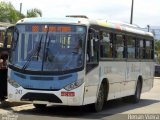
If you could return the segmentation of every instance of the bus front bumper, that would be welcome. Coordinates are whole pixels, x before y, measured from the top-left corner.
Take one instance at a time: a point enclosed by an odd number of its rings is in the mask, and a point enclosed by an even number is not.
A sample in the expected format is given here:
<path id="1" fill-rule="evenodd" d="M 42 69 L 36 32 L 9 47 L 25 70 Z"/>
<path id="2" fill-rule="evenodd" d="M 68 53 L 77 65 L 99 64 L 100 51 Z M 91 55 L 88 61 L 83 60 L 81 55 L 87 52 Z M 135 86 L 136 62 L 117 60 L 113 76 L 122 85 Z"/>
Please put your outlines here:
<path id="1" fill-rule="evenodd" d="M 37 90 L 33 90 L 25 89 L 21 87 L 16 88 L 11 85 L 8 82 L 8 100 L 11 102 L 21 102 L 37 104 L 57 105 L 61 105 L 78 106 L 83 105 L 84 89 L 84 83 L 79 87 L 75 89 L 70 91 L 66 91 L 65 89 L 62 89 L 58 91 L 53 91 Z"/>

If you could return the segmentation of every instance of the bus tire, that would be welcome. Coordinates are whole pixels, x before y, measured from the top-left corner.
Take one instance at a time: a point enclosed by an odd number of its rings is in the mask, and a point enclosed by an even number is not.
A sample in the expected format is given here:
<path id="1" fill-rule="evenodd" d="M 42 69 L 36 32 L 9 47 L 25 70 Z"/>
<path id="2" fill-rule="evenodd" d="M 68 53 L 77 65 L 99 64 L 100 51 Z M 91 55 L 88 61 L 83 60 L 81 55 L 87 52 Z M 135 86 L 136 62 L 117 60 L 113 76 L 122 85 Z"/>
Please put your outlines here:
<path id="1" fill-rule="evenodd" d="M 42 109 L 46 108 L 46 104 L 33 104 L 33 106 L 37 109 Z"/>
<path id="2" fill-rule="evenodd" d="M 98 112 L 102 111 L 105 101 L 105 95 L 104 84 L 101 84 L 98 94 L 97 99 L 95 103 L 91 105 L 92 107 L 93 112 Z"/>
<path id="3" fill-rule="evenodd" d="M 139 79 L 136 86 L 136 89 L 135 94 L 131 96 L 131 102 L 134 103 L 138 103 L 140 100 L 141 93 L 142 87 L 142 83 Z"/>

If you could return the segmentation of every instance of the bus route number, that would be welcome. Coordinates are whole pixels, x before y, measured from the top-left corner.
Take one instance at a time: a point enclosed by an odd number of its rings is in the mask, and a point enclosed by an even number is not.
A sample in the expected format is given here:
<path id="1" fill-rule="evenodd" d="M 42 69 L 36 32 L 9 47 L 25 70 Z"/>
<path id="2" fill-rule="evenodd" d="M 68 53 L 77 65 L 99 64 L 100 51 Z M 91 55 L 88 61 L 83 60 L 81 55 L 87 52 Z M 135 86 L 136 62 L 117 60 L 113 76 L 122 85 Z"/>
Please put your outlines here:
<path id="1" fill-rule="evenodd" d="M 20 94 L 21 95 L 22 94 L 22 90 L 16 89 L 15 94 Z"/>

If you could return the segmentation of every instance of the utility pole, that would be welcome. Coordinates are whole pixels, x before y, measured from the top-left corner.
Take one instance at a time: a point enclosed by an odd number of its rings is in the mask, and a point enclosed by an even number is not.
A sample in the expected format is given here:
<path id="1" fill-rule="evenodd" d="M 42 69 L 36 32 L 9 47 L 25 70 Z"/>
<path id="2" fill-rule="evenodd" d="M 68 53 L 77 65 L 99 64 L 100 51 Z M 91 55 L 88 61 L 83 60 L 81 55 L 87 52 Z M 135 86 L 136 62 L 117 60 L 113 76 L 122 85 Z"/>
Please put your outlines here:
<path id="1" fill-rule="evenodd" d="M 150 31 L 150 25 L 147 25 L 148 31 L 149 33 Z"/>
<path id="2" fill-rule="evenodd" d="M 131 11 L 130 24 L 134 23 L 133 22 L 133 12 L 134 0 L 132 0 Z"/>
<path id="3" fill-rule="evenodd" d="M 22 3 L 20 3 L 20 15 L 21 17 L 22 9 Z"/>

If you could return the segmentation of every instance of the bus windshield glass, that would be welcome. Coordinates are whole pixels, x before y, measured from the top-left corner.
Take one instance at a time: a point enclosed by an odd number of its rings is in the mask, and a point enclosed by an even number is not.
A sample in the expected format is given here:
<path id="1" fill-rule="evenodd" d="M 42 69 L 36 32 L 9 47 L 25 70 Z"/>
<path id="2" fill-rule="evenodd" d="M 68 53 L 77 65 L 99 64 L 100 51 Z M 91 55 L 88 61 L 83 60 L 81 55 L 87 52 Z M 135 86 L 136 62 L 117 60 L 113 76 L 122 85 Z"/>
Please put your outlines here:
<path id="1" fill-rule="evenodd" d="M 15 26 L 18 32 L 18 36 L 16 32 L 14 36 L 15 38 L 14 45 L 14 49 L 11 54 L 10 60 L 10 64 L 13 65 L 18 68 L 25 70 L 36 71 L 64 71 L 76 69 L 82 67 L 84 62 L 84 45 L 86 37 L 86 28 L 85 26 L 75 25 L 70 25 L 50 24 L 19 24 Z"/>

